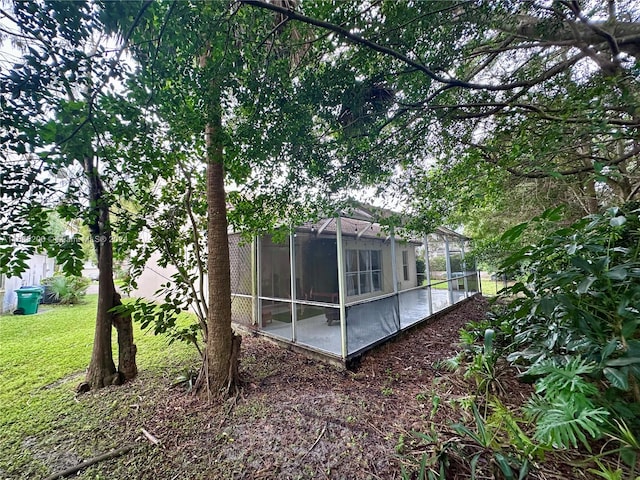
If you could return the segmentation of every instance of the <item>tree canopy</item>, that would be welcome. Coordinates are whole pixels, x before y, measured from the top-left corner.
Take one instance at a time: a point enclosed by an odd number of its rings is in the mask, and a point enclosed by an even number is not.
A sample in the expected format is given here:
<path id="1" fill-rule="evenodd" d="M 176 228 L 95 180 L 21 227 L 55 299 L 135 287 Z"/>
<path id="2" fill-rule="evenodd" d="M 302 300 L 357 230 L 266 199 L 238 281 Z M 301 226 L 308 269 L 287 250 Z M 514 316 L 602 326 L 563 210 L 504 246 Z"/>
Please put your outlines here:
<path id="1" fill-rule="evenodd" d="M 400 168 L 394 182 L 417 211 L 432 215 L 480 206 L 517 185 L 533 185 L 547 178 L 566 192 L 556 200 L 576 204 L 576 212 L 594 212 L 600 205 L 637 199 L 640 189 L 638 157 L 638 60 L 640 41 L 640 14 L 632 2 L 619 1 L 495 2 L 482 1 L 430 2 L 344 2 L 329 11 L 325 2 L 305 2 L 295 11 L 257 0 L 244 0 L 245 4 L 276 11 L 311 28 L 317 42 L 340 43 L 336 60 L 350 63 L 357 75 L 385 85 L 394 94 L 373 148 L 384 158 L 397 158 Z"/>

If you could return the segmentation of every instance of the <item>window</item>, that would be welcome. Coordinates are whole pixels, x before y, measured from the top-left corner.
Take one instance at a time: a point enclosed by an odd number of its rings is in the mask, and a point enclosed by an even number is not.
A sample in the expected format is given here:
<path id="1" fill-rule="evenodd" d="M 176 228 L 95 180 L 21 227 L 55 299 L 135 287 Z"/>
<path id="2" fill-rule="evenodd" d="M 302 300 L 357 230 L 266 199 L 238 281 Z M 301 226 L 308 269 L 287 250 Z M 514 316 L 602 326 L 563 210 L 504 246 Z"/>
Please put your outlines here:
<path id="1" fill-rule="evenodd" d="M 346 250 L 346 267 L 347 295 L 351 296 L 365 294 L 382 290 L 381 254 L 381 250 Z"/>
<path id="2" fill-rule="evenodd" d="M 409 279 L 409 267 L 408 252 L 409 251 L 406 250 L 402 251 L 402 261 L 403 275 L 404 281 L 408 281 Z"/>

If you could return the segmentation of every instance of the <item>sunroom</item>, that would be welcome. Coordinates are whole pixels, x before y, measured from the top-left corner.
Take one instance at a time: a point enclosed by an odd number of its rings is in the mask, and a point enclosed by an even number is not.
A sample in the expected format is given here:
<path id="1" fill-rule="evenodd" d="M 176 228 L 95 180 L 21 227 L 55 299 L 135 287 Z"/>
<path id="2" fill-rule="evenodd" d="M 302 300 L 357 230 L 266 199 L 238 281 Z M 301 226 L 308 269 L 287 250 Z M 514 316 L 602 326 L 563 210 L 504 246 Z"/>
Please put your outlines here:
<path id="1" fill-rule="evenodd" d="M 255 237 L 250 243 L 237 234 L 230 234 L 232 317 L 234 322 L 281 341 L 307 349 L 345 363 L 378 344 L 479 292 L 479 277 L 474 268 L 466 263 L 464 256 L 469 239 L 444 227 L 420 238 L 383 227 L 371 209 L 360 207 L 338 216 L 296 227 L 286 238 L 276 241 L 271 236 Z"/>

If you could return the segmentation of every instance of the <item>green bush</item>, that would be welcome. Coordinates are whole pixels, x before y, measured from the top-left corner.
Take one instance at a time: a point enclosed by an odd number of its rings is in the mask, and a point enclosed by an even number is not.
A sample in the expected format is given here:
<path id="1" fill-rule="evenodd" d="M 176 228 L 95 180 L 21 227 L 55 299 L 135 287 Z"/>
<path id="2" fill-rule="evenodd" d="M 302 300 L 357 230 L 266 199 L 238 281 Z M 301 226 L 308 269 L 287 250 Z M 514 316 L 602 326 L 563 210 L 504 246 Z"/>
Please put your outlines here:
<path id="1" fill-rule="evenodd" d="M 534 362 L 548 357 L 566 362 L 567 357 L 581 356 L 599 366 L 595 374 L 600 375 L 608 387 L 627 392 L 640 402 L 640 331 L 638 319 L 640 302 L 640 205 L 628 205 L 625 209 L 612 208 L 600 215 L 589 216 L 569 227 L 556 231 L 537 246 L 528 247 L 511 256 L 503 266 L 508 269 L 524 267 L 526 274 L 524 279 L 510 288 L 508 293 L 516 296 L 506 313 L 516 332 L 515 341 L 525 349 L 511 355 L 511 359 L 526 358 Z"/>
<path id="2" fill-rule="evenodd" d="M 507 304 L 500 313 L 500 321 L 508 324 L 513 341 L 508 361 L 529 367 L 528 376 L 537 380 L 538 398 L 531 404 L 530 413 L 539 420 L 536 438 L 541 441 L 567 447 L 586 442 L 587 436 L 598 437 L 605 433 L 608 418 L 622 419 L 636 432 L 640 431 L 640 311 L 640 203 L 634 202 L 619 208 L 610 208 L 600 214 L 588 216 L 568 227 L 558 229 L 536 245 L 525 247 L 508 258 L 503 265 L 505 272 L 523 271 L 522 280 L 510 287 L 502 299 Z M 522 224 L 504 234 L 507 239 L 517 238 L 531 224 Z M 573 383 L 558 383 L 562 378 L 573 379 Z"/>
<path id="3" fill-rule="evenodd" d="M 430 271 L 439 272 L 446 271 L 446 256 L 439 256 L 437 257 L 430 257 L 429 260 Z M 464 270 L 463 265 L 462 257 L 458 254 L 452 254 L 450 257 L 451 272 L 460 272 Z M 471 270 L 473 265 L 473 261 L 472 258 L 470 262 L 465 262 L 467 270 Z"/>
<path id="4" fill-rule="evenodd" d="M 41 284 L 49 287 L 50 290 L 56 300 L 63 304 L 78 304 L 86 294 L 87 289 L 91 282 L 91 280 L 87 278 L 78 276 L 71 276 L 56 274 L 56 275 L 42 279 Z"/>
<path id="5" fill-rule="evenodd" d="M 541 362 L 529 369 L 528 374 L 542 376 L 536 383 L 536 393 L 527 405 L 527 414 L 536 421 L 536 430 L 534 438 L 543 444 L 557 448 L 577 447 L 580 442 L 589 450 L 587 434 L 594 439 L 602 437 L 609 412 L 603 408 L 595 406 L 592 399 L 597 397 L 598 390 L 594 383 L 588 381 L 588 375 L 596 370 L 596 365 L 588 363 L 579 357 L 575 357 L 563 366 L 552 360 Z"/>
<path id="6" fill-rule="evenodd" d="M 446 260 L 444 256 L 440 256 L 442 257 L 430 257 L 429 259 L 429 263 L 430 271 L 445 271 L 446 269 Z"/>

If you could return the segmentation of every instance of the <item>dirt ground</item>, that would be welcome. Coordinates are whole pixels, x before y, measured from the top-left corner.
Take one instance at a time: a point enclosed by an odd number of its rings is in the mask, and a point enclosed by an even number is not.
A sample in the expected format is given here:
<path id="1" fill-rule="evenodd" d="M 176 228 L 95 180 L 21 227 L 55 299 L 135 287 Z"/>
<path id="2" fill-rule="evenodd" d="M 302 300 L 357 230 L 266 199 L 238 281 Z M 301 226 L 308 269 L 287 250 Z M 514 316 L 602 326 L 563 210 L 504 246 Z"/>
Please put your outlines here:
<path id="1" fill-rule="evenodd" d="M 441 443 L 451 436 L 451 423 L 470 420 L 469 409 L 461 407 L 475 394 L 475 384 L 465 381 L 459 373 L 452 373 L 438 368 L 438 362 L 455 355 L 458 350 L 459 331 L 468 321 L 482 318 L 487 307 L 486 301 L 478 296 L 435 321 L 365 355 L 354 371 L 342 371 L 276 345 L 260 337 L 245 336 L 242 345 L 241 373 L 245 381 L 242 394 L 224 404 L 211 405 L 179 388 L 171 388 L 171 378 L 146 378 L 144 373 L 130 384 L 81 396 L 77 400 L 96 415 L 79 431 L 59 430 L 56 439 L 46 443 L 57 446 L 46 455 L 50 473 L 59 471 L 78 461 L 118 447 L 133 445 L 133 450 L 115 459 L 101 462 L 83 471 L 78 478 L 107 479 L 401 479 L 401 465 L 408 465 L 422 453 L 412 432 L 436 432 Z M 553 479 L 589 478 L 549 456 L 528 478 Z M 506 405 L 519 405 L 529 393 L 530 386 L 518 383 L 513 374 L 505 370 L 502 400 Z M 453 466 L 446 478 L 469 478 Z M 161 443 L 155 445 L 142 433 L 142 428 Z M 494 478 L 488 475 L 476 478 Z"/>

